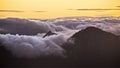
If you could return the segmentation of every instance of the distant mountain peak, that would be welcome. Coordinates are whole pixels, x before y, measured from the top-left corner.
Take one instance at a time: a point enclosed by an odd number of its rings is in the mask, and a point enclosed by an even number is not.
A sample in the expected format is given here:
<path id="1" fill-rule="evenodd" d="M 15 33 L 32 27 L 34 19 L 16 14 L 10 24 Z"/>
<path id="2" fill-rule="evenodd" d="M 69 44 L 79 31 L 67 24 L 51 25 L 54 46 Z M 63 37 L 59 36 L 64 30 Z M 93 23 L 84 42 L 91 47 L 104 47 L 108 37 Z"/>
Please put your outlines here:
<path id="1" fill-rule="evenodd" d="M 117 36 L 109 32 L 104 31 L 101 29 L 94 27 L 88 27 L 74 34 L 71 38 L 80 38 L 84 37 L 93 38 L 93 39 L 96 38 L 102 38 L 105 37 L 103 38 L 112 37 L 114 36 L 115 37 Z M 100 37 L 100 36 L 101 36 L 102 37 Z"/>
<path id="2" fill-rule="evenodd" d="M 86 65 L 86 63 L 93 64 L 105 64 L 109 61 L 108 65 L 109 64 L 111 64 L 111 63 L 116 61 L 120 61 L 120 58 L 116 58 L 120 56 L 119 51 L 120 53 L 120 43 L 119 36 L 117 36 L 111 33 L 107 32 L 104 31 L 98 28 L 93 27 L 89 27 L 87 28 L 82 30 L 76 33 L 71 37 L 68 39 L 68 43 L 64 44 L 63 48 L 66 50 L 66 53 L 70 59 L 75 59 L 80 61 L 78 62 L 84 61 L 85 63 Z M 69 43 L 70 42 L 72 43 Z"/>
<path id="3" fill-rule="evenodd" d="M 46 33 L 43 37 L 44 38 L 47 36 L 53 35 L 57 35 L 58 34 L 51 32 L 53 31 L 50 31 Z"/>

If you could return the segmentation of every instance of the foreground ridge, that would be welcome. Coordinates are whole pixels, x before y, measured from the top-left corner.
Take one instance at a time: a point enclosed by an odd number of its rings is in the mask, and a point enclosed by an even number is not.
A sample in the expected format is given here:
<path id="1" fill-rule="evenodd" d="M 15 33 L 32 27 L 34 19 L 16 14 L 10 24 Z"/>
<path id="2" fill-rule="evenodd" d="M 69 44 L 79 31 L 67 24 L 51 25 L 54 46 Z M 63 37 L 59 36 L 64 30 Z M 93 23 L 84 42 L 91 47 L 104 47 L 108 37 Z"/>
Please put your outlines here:
<path id="1" fill-rule="evenodd" d="M 63 67 L 66 66 L 74 66 L 72 67 L 79 66 L 97 66 L 120 66 L 120 40 L 119 36 L 117 36 L 111 33 L 107 32 L 104 31 L 98 28 L 92 27 L 87 27 L 87 28 L 80 31 L 76 33 L 68 39 L 66 43 L 63 44 L 62 47 L 66 52 L 65 55 L 67 56 L 64 58 L 60 58 L 62 57 L 51 55 L 53 56 L 43 56 L 38 58 L 28 59 L 22 58 L 18 58 L 12 55 L 10 51 L 5 48 L 5 46 L 3 46 L 1 39 L 0 42 L 0 66 L 38 66 L 43 67 L 56 66 L 54 67 L 59 66 Z"/>

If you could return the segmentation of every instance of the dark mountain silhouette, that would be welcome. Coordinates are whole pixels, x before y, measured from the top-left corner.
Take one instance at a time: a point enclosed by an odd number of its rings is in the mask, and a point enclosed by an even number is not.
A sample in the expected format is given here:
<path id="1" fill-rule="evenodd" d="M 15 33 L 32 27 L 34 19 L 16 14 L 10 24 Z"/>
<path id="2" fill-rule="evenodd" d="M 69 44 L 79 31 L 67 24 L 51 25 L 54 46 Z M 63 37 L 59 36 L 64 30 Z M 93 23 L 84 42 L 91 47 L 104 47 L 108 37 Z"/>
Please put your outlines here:
<path id="1" fill-rule="evenodd" d="M 47 56 L 41 56 L 37 58 L 19 58 L 14 55 L 8 50 L 7 50 L 3 44 L 2 44 L 0 40 L 0 67 L 55 67 L 62 66 L 66 65 L 62 62 L 65 62 L 63 58 L 59 56 L 53 56 L 55 55 Z"/>
<path id="2" fill-rule="evenodd" d="M 32 67 L 30 66 L 39 67 L 37 66 L 44 67 L 55 67 L 53 66 L 62 67 L 74 67 L 83 66 L 87 67 L 94 66 L 101 66 L 99 67 L 108 66 L 120 66 L 120 41 L 119 36 L 117 36 L 111 33 L 103 31 L 103 30 L 93 27 L 89 27 L 76 33 L 71 37 L 68 40 L 62 47 L 66 50 L 66 53 L 67 57 L 65 58 L 61 58 L 57 56 L 43 56 L 38 58 L 32 59 L 18 58 L 14 56 L 9 52 L 11 51 L 6 50 L 6 49 L 0 41 L 0 66 L 10 66 L 27 67 L 25 66 Z"/>
<path id="3" fill-rule="evenodd" d="M 44 38 L 47 36 L 53 35 L 57 35 L 57 34 L 50 31 L 46 33 L 43 37 Z"/>
<path id="4" fill-rule="evenodd" d="M 103 30 L 93 27 L 89 27 L 85 29 L 80 31 L 75 34 L 70 38 L 67 40 L 70 41 L 70 39 L 72 43 L 69 42 L 63 45 L 66 45 L 62 47 L 67 51 L 66 55 L 67 54 L 69 59 L 71 59 L 71 62 L 79 65 L 80 64 L 84 66 L 118 66 L 120 65 L 119 61 L 120 63 L 120 41 L 119 36 L 117 36 L 111 33 L 103 31 Z"/>
<path id="5" fill-rule="evenodd" d="M 54 67 L 59 66 L 63 66 L 65 65 L 61 62 L 65 62 L 63 61 L 65 60 L 60 57 L 56 56 L 42 56 L 38 58 L 18 58 L 15 56 L 13 56 L 11 52 L 7 50 L 6 49 L 4 46 L 0 46 L 0 67 Z"/>

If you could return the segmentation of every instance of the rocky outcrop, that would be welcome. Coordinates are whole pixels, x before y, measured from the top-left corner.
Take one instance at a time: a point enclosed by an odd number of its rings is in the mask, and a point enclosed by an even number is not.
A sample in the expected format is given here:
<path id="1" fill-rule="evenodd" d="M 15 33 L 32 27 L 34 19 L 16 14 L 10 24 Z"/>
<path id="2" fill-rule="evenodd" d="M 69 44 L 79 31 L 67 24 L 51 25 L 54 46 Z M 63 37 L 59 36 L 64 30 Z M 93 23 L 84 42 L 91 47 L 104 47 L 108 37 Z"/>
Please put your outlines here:
<path id="1" fill-rule="evenodd" d="M 53 35 L 57 35 L 57 34 L 50 31 L 46 33 L 43 37 L 44 38 L 47 36 Z"/>

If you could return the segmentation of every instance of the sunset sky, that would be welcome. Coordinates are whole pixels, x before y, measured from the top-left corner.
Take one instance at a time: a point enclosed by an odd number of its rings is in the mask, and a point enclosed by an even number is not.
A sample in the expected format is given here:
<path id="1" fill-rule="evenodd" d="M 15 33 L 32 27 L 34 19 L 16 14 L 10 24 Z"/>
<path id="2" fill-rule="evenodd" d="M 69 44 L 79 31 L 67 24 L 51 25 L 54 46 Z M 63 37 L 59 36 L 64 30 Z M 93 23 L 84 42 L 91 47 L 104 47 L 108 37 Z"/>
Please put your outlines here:
<path id="1" fill-rule="evenodd" d="M 79 16 L 120 16 L 120 0 L 0 0 L 0 17 L 13 17 L 30 18 L 53 18 L 62 17 Z"/>

